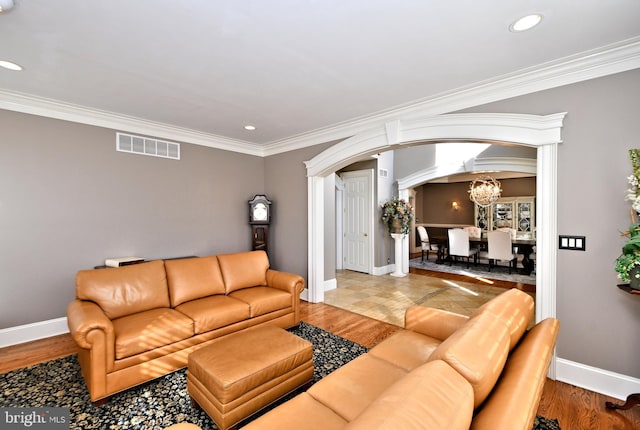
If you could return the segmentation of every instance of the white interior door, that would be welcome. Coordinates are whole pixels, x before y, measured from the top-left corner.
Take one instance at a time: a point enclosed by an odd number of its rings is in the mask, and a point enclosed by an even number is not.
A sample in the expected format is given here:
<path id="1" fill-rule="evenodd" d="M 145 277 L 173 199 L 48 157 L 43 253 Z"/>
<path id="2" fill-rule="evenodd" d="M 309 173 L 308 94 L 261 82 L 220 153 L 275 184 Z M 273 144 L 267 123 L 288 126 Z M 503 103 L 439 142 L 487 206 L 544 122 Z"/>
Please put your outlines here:
<path id="1" fill-rule="evenodd" d="M 373 169 L 352 172 L 346 172 L 341 175 L 344 182 L 343 227 L 343 249 L 344 269 L 367 273 L 371 273 L 372 269 L 371 255 L 372 233 L 372 197 Z"/>

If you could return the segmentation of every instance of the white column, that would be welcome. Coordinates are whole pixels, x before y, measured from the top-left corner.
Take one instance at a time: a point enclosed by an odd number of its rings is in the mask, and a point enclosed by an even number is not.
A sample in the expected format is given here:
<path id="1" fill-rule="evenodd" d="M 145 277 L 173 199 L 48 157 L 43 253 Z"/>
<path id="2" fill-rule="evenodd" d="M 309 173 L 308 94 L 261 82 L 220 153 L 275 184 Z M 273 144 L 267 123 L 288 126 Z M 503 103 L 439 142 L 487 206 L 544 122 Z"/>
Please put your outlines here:
<path id="1" fill-rule="evenodd" d="M 308 178 L 308 208 L 309 212 L 308 221 L 308 266 L 306 298 L 304 292 L 301 297 L 313 303 L 324 302 L 324 196 L 324 178 L 320 176 L 312 176 Z"/>
<path id="2" fill-rule="evenodd" d="M 407 274 L 402 271 L 403 265 L 403 240 L 406 236 L 406 234 L 392 233 L 391 235 L 395 242 L 395 259 L 394 272 L 391 273 L 391 276 L 398 277 L 403 277 Z"/>

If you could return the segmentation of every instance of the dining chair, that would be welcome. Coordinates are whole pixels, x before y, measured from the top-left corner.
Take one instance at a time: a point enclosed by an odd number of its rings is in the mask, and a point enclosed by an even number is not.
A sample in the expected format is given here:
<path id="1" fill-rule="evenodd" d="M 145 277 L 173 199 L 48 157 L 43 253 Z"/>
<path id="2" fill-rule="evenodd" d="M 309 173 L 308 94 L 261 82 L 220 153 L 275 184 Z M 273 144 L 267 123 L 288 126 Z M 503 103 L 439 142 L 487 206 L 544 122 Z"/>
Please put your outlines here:
<path id="1" fill-rule="evenodd" d="M 462 228 L 464 229 L 463 230 L 467 231 L 469 235 L 469 238 L 480 238 L 481 236 L 481 229 L 480 227 L 470 226 L 466 226 Z"/>
<path id="2" fill-rule="evenodd" d="M 496 228 L 497 231 L 501 231 L 509 233 L 512 240 L 515 240 L 517 231 L 516 229 L 507 227 L 503 227 L 499 228 Z"/>
<path id="3" fill-rule="evenodd" d="M 503 228 L 498 228 L 495 230 L 502 231 L 509 233 L 511 235 L 511 239 L 512 241 L 516 240 L 517 229 L 506 227 L 501 227 Z M 518 249 L 519 248 L 515 247 L 513 248 L 513 252 L 517 254 L 518 253 Z"/>
<path id="4" fill-rule="evenodd" d="M 417 229 L 420 237 L 421 243 L 421 261 L 424 262 L 424 255 L 426 250 L 427 261 L 429 258 L 429 252 L 432 251 L 438 252 L 438 245 L 430 243 L 428 234 L 424 226 L 418 226 Z"/>
<path id="5" fill-rule="evenodd" d="M 514 269 L 516 268 L 517 260 L 512 248 L 512 240 L 510 232 L 495 230 L 487 233 L 488 251 L 480 253 L 480 258 L 487 258 L 489 261 L 489 270 L 490 272 L 494 262 L 497 266 L 499 261 L 507 261 L 509 266 L 509 274 L 511 274 L 511 269 L 513 264 Z"/>
<path id="6" fill-rule="evenodd" d="M 457 262 L 457 257 L 465 257 L 467 261 L 467 269 L 469 266 L 470 257 L 474 256 L 474 264 L 477 264 L 478 254 L 478 250 L 474 248 L 470 248 L 469 236 L 468 232 L 461 228 L 448 229 L 450 266 L 452 265 L 452 261 L 454 258 Z"/>
<path id="7" fill-rule="evenodd" d="M 481 228 L 474 226 L 466 226 L 462 228 L 464 229 L 463 230 L 467 231 L 470 239 L 480 239 L 481 237 L 482 232 Z M 474 243 L 476 244 L 470 244 L 471 248 L 476 248 L 479 253 L 482 249 L 482 244 L 478 243 Z"/>

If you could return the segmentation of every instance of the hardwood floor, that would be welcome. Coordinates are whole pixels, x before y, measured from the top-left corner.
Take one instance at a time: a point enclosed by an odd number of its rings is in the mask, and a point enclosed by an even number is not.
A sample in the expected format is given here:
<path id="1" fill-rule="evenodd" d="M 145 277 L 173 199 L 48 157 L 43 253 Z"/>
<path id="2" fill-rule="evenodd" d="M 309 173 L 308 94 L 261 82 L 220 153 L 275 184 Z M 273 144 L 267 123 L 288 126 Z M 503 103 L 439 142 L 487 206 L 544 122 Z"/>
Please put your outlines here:
<path id="1" fill-rule="evenodd" d="M 538 413 L 546 417 L 558 419 L 562 430 L 627 430 L 640 429 L 640 406 L 636 406 L 626 411 L 612 411 L 605 408 L 606 400 L 621 404 L 619 400 L 560 382 L 547 380 L 544 389 Z M 387 337 L 402 329 L 397 326 L 360 315 L 325 304 L 312 304 L 302 301 L 301 306 L 301 317 L 304 321 L 345 338 L 371 348 Z M 76 347 L 68 334 L 0 349 L 0 373 L 76 353 Z"/>

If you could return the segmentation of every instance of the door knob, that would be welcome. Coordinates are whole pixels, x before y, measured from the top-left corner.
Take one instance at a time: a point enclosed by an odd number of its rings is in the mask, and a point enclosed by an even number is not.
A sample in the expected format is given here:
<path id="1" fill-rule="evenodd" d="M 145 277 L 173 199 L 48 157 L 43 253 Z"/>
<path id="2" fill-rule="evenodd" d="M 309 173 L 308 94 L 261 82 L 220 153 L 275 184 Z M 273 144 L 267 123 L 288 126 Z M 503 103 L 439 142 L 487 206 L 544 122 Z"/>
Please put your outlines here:
<path id="1" fill-rule="evenodd" d="M 369 235 L 366 233 L 364 233 L 364 236 L 366 237 Z"/>

